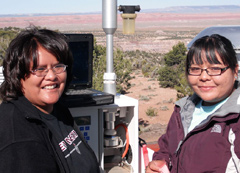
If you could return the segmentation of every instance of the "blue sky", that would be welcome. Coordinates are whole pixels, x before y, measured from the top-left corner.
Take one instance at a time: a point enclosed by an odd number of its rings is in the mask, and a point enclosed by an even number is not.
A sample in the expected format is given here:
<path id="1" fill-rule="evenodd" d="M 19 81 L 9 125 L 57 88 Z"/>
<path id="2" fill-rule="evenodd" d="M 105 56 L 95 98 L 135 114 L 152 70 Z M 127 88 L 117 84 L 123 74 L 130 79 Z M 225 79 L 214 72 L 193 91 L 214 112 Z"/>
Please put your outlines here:
<path id="1" fill-rule="evenodd" d="M 96 12 L 100 12 L 102 9 L 102 0 L 2 0 L 0 7 L 0 14 L 18 14 L 41 13 L 75 13 Z M 140 5 L 141 9 L 145 9 L 164 8 L 174 6 L 193 6 L 216 5 L 240 5 L 240 0 L 117 0 L 118 5 Z"/>

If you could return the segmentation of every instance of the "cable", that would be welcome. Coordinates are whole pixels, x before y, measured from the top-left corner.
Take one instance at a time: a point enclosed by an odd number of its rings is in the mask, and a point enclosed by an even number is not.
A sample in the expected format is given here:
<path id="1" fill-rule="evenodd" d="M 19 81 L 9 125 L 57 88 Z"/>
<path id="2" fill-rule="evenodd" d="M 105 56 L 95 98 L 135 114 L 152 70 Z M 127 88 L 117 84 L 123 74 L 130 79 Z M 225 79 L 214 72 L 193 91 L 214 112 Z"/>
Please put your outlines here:
<path id="1" fill-rule="evenodd" d="M 129 147 L 129 134 L 127 126 L 123 124 L 118 124 L 115 128 L 115 130 L 121 126 L 124 128 L 126 135 L 126 146 L 124 151 L 122 155 L 122 157 L 123 159 L 126 155 L 128 151 Z"/>

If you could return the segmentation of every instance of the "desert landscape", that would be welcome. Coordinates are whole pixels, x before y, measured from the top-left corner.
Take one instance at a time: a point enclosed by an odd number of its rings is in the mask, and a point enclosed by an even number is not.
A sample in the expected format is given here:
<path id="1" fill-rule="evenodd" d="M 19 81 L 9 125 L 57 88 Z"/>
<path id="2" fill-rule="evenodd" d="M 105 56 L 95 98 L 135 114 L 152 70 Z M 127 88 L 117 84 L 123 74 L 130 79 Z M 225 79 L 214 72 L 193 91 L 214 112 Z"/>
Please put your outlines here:
<path id="1" fill-rule="evenodd" d="M 206 27 L 224 25 L 240 25 L 240 12 L 230 13 L 232 12 L 219 12 L 214 13 L 199 13 L 195 14 L 191 13 L 137 13 L 135 35 L 122 35 L 122 21 L 120 15 L 118 18 L 118 28 L 114 35 L 114 46 L 124 51 L 131 50 L 140 50 L 154 52 L 158 52 L 164 54 L 170 51 L 172 47 L 180 41 L 186 45 L 202 30 Z M 132 88 L 128 91 L 127 95 L 139 100 L 139 123 L 142 132 L 140 135 L 147 143 L 155 143 L 164 132 L 174 107 L 177 92 L 173 89 L 168 88 L 166 89 L 160 87 L 157 79 L 145 78 L 140 71 L 136 71 L 131 75 L 135 77 L 131 80 Z M 0 17 L 0 28 L 9 27 L 17 27 L 24 28 L 32 24 L 38 26 L 58 30 L 64 33 L 92 33 L 96 39 L 97 44 L 106 45 L 106 39 L 105 34 L 102 29 L 102 18 L 101 14 L 89 14 L 87 15 L 68 15 L 46 16 Z M 146 116 L 146 111 L 149 107 L 157 109 L 157 116 L 153 117 Z M 142 99 L 142 96 L 146 96 L 150 99 Z"/>
<path id="2" fill-rule="evenodd" d="M 174 103 L 176 100 L 177 93 L 176 90 L 169 88 L 163 88 L 159 87 L 159 82 L 155 79 L 143 77 L 140 71 L 135 71 L 132 75 L 136 77 L 130 81 L 132 85 L 133 85 L 126 95 L 139 100 L 139 126 L 140 132 L 139 137 L 143 139 L 148 143 L 155 143 L 158 139 L 165 131 L 167 125 L 174 108 Z M 155 109 L 158 115 L 152 117 L 147 115 L 146 112 L 149 108 L 151 109 Z"/>
<path id="3" fill-rule="evenodd" d="M 135 35 L 122 35 L 122 20 L 120 16 L 118 16 L 118 28 L 114 35 L 114 46 L 126 51 L 127 50 L 140 50 L 164 53 L 168 52 L 172 47 L 174 45 L 181 41 L 186 44 L 198 33 L 202 30 L 207 27 L 221 25 L 240 25 L 240 13 L 229 13 L 226 12 L 222 13 L 200 13 L 196 14 L 180 13 L 138 13 L 137 16 L 135 26 Z M 105 34 L 102 29 L 102 18 L 101 14 L 76 15 L 39 16 L 8 17 L 0 17 L 0 28 L 9 27 L 17 27 L 24 28 L 30 25 L 40 26 L 44 28 L 54 29 L 66 33 L 93 33 L 96 39 L 98 44 L 106 45 L 106 41 Z"/>

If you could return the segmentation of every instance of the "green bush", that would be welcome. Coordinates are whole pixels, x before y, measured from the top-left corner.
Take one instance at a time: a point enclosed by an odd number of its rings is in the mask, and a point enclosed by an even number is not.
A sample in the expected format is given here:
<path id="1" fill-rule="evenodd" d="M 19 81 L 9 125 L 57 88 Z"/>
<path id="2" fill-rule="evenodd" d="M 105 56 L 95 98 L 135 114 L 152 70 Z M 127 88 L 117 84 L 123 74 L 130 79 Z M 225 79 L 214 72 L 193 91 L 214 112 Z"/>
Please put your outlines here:
<path id="1" fill-rule="evenodd" d="M 164 60 L 166 65 L 169 66 L 179 65 L 180 64 L 184 61 L 185 61 L 186 57 L 186 53 L 187 49 L 184 44 L 185 43 L 179 42 L 177 45 L 173 46 L 172 50 L 170 51 L 166 54 L 165 53 Z"/>
<path id="2" fill-rule="evenodd" d="M 2 60 L 5 55 L 5 53 L 9 44 L 14 37 L 15 39 L 15 37 L 20 30 L 20 28 L 11 27 L 8 27 L 4 28 L 0 28 L 0 58 L 1 60 L 0 65 L 2 65 Z"/>
<path id="3" fill-rule="evenodd" d="M 173 87 L 177 84 L 177 80 L 178 76 L 176 71 L 174 67 L 169 66 L 165 66 L 161 68 L 160 68 L 158 73 L 159 75 L 158 79 L 159 81 L 160 86 L 164 88 L 170 87 L 171 88 L 175 88 Z"/>
<path id="4" fill-rule="evenodd" d="M 173 46 L 172 50 L 165 54 L 164 57 L 165 66 L 161 67 L 158 72 L 158 77 L 159 83 L 162 87 L 166 88 L 168 87 L 175 88 L 178 92 L 177 97 L 180 98 L 193 94 L 191 89 L 188 85 L 185 74 L 185 67 L 186 53 L 187 49 L 183 43 L 179 42 L 177 45 Z"/>
<path id="5" fill-rule="evenodd" d="M 135 70 L 139 69 L 141 70 L 144 77 L 155 77 L 159 74 L 157 74 L 157 70 L 160 65 L 162 61 L 162 54 L 155 52 L 148 52 L 137 50 L 135 51 L 128 51 L 124 52 L 125 56 L 126 57 L 130 59 L 132 63 L 132 69 Z"/>
<path id="6" fill-rule="evenodd" d="M 148 101 L 150 100 L 150 97 L 148 96 L 144 96 L 140 95 L 139 98 L 139 100 Z"/>
<path id="7" fill-rule="evenodd" d="M 177 97 L 179 99 L 185 96 L 189 96 L 193 94 L 193 92 L 189 85 L 188 84 L 186 77 L 184 73 L 180 74 L 180 76 L 178 80 L 179 85 L 177 87 L 177 85 L 174 87 L 177 91 L 178 92 Z"/>
<path id="8" fill-rule="evenodd" d="M 151 107 L 146 110 L 146 115 L 152 117 L 153 117 L 157 116 L 157 112 L 158 113 L 156 108 L 153 108 Z"/>

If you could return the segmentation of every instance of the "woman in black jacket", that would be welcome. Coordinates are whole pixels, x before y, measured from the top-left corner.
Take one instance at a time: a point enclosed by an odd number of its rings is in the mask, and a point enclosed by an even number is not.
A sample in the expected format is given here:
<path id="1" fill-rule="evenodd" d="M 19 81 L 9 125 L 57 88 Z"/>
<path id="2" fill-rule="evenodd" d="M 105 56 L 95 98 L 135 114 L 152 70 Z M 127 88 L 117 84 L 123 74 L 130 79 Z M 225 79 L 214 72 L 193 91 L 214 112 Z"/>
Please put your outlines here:
<path id="1" fill-rule="evenodd" d="M 91 149 L 85 142 L 72 117 L 68 109 L 59 103 L 59 99 L 66 89 L 71 80 L 72 58 L 70 51 L 64 36 L 60 33 L 45 29 L 38 29 L 35 27 L 31 27 L 19 33 L 19 34 L 10 44 L 3 62 L 3 73 L 5 79 L 0 88 L 0 95 L 3 101 L 0 107 L 0 172 L 10 173 L 11 172 L 38 173 L 42 172 L 47 173 L 64 172 L 75 173 L 73 172 L 94 173 L 99 172 L 99 167 L 95 155 Z"/>

